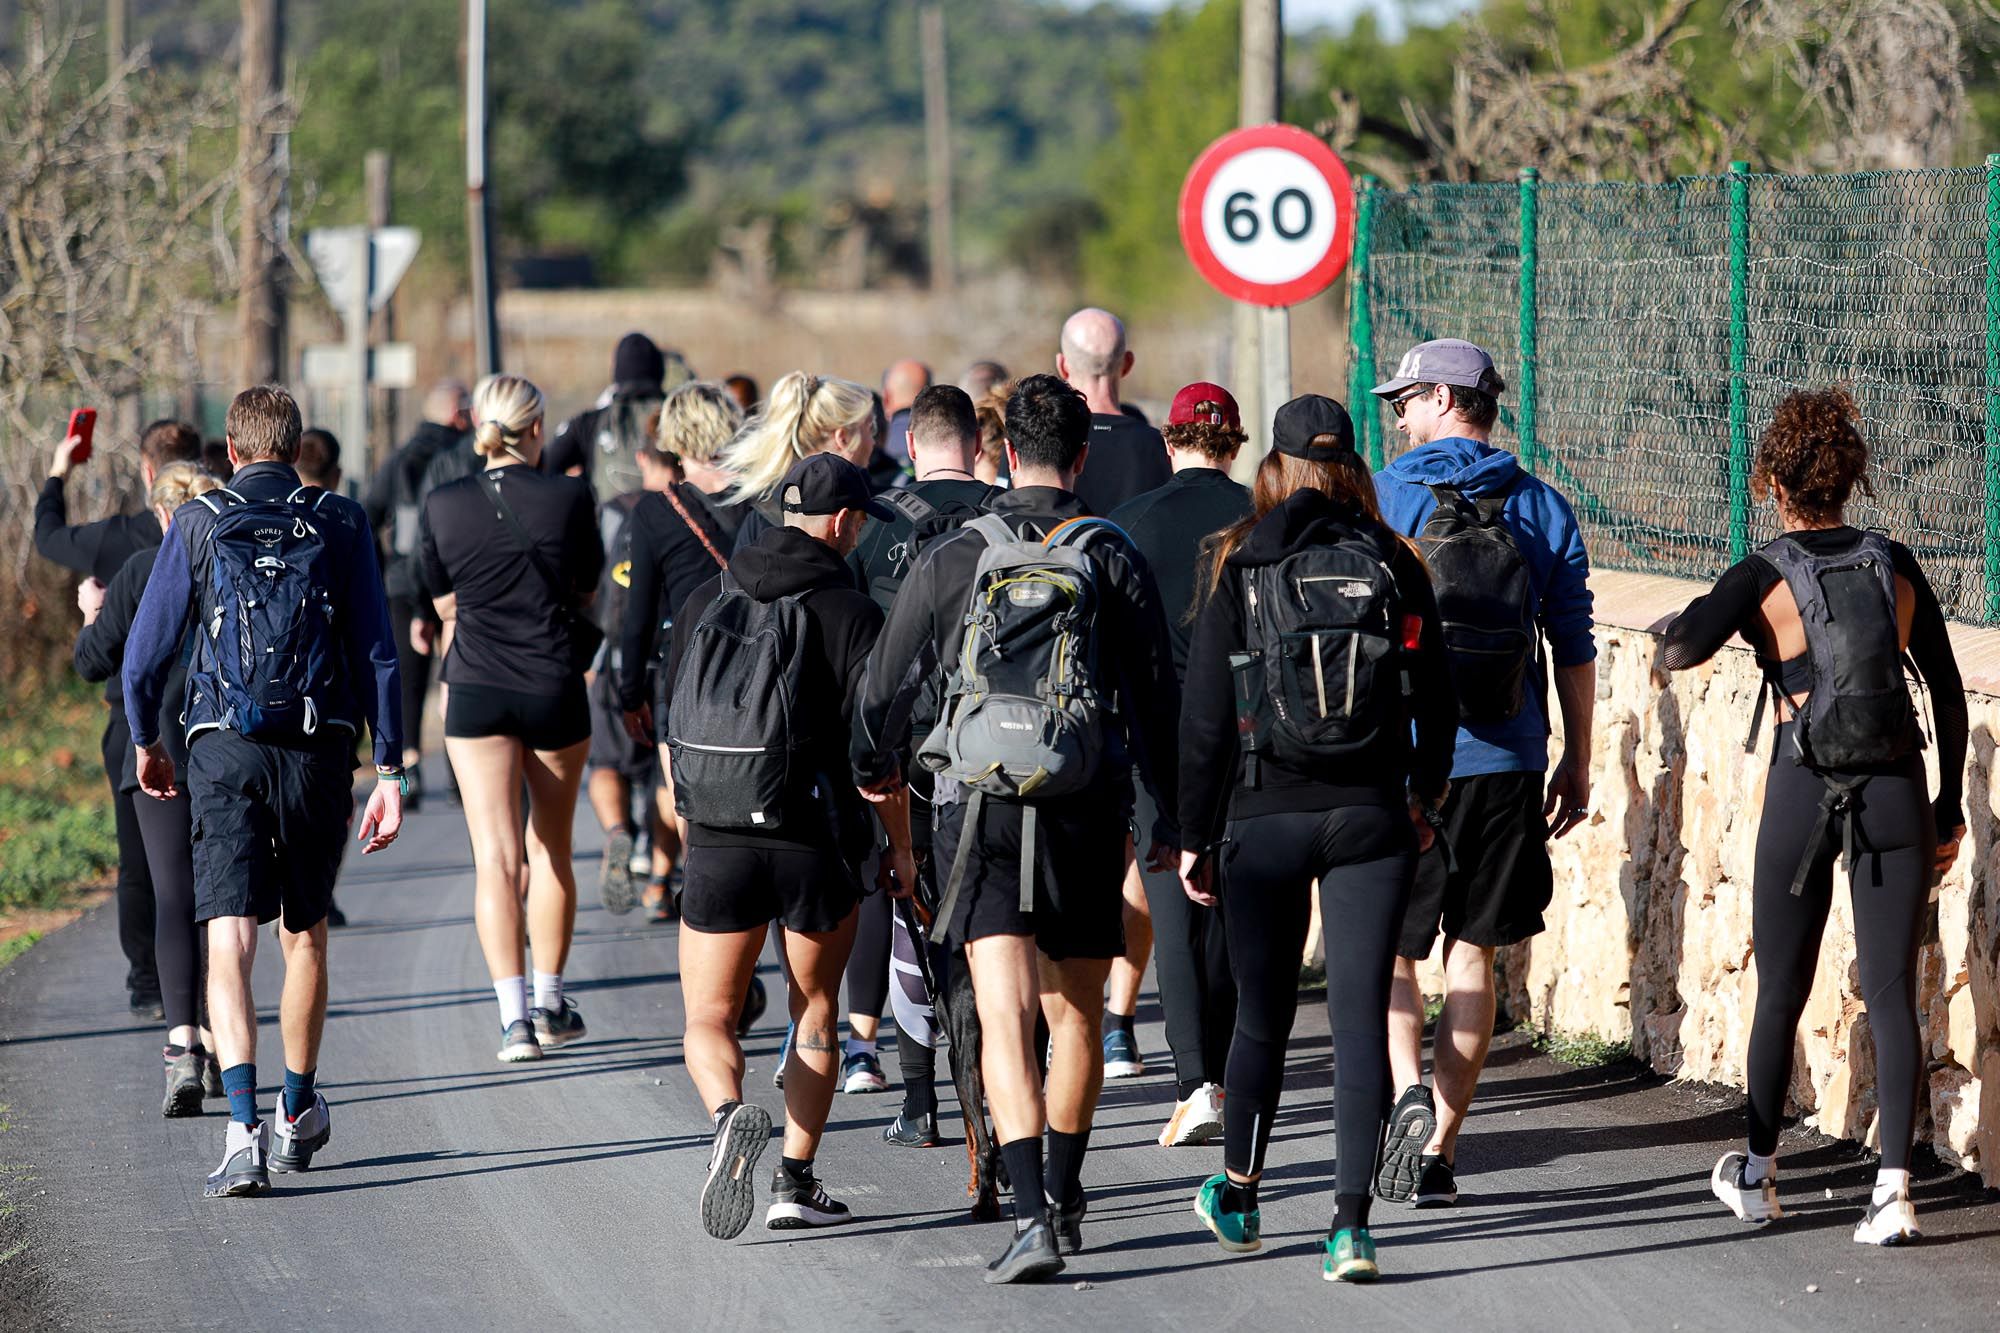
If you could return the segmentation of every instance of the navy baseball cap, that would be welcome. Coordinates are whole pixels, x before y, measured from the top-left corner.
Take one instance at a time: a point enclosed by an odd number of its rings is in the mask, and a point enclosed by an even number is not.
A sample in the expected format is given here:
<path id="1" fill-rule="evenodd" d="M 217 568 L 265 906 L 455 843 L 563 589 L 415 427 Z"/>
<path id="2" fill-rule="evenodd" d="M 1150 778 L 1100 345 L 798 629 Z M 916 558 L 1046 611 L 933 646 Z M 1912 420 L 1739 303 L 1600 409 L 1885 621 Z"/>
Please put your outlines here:
<path id="1" fill-rule="evenodd" d="M 781 482 L 780 493 L 783 512 L 810 515 L 824 515 L 850 510 L 860 510 L 879 520 L 890 522 L 896 518 L 895 511 L 874 497 L 866 475 L 860 468 L 838 454 L 822 452 L 810 455 L 794 464 Z"/>
<path id="2" fill-rule="evenodd" d="M 1321 395 L 1307 393 L 1280 406 L 1273 418 L 1274 447 L 1277 452 L 1312 462 L 1327 462 L 1354 451 L 1354 432 L 1349 414 L 1340 403 Z M 1317 444 L 1313 441 L 1328 436 L 1333 437 L 1333 444 Z"/>
<path id="3" fill-rule="evenodd" d="M 1418 344 L 1406 352 L 1393 378 L 1375 387 L 1371 393 L 1382 398 L 1391 398 L 1418 384 L 1444 384 L 1480 391 L 1497 397 L 1505 387 L 1489 354 L 1477 345 L 1461 339 L 1437 339 Z"/>

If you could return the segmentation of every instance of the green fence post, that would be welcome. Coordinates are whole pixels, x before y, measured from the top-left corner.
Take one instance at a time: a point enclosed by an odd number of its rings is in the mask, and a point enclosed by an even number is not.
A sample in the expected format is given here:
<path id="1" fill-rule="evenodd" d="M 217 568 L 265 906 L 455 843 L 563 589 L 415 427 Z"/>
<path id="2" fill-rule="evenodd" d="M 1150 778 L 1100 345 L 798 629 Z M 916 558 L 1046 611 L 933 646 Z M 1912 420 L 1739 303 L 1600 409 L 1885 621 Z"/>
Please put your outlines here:
<path id="1" fill-rule="evenodd" d="M 1520 368 L 1516 410 L 1518 453 L 1522 464 L 1531 474 L 1537 470 L 1539 445 L 1536 428 L 1537 390 L 1537 286 L 1539 170 L 1529 166 L 1519 172 L 1520 214 L 1519 277 L 1520 322 L 1519 341 Z"/>
<path id="2" fill-rule="evenodd" d="M 1749 245 L 1748 162 L 1732 162 L 1727 180 L 1729 220 L 1729 409 L 1730 553 L 1732 562 L 1743 559 L 1748 553 L 1750 504 L 1749 483 L 1750 452 L 1746 374 L 1748 343 L 1748 251 Z"/>
<path id="3" fill-rule="evenodd" d="M 1350 307 L 1350 339 L 1353 349 L 1349 404 L 1362 451 L 1371 470 L 1378 470 L 1384 465 L 1377 406 L 1369 392 L 1375 382 L 1374 339 L 1368 285 L 1377 180 L 1372 176 L 1361 177 L 1352 255 L 1348 276 Z"/>
<path id="4" fill-rule="evenodd" d="M 1985 618 L 1988 622 L 2000 621 L 2000 154 L 1990 154 L 1985 160 L 1987 195 L 1986 283 L 1985 436 L 1985 522 L 1984 526 Z"/>

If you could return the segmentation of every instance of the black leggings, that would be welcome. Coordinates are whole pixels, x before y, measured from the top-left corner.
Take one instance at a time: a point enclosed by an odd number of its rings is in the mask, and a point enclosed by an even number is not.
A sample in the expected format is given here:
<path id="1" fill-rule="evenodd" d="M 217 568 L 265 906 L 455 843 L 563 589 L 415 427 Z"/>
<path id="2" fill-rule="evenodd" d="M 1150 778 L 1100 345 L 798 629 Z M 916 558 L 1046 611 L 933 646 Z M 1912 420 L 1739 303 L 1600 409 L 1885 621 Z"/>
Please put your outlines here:
<path id="1" fill-rule="evenodd" d="M 166 1026 L 201 1026 L 205 1012 L 203 989 L 204 929 L 195 921 L 195 905 L 190 798 L 185 789 L 174 799 L 162 802 L 140 792 L 135 799 L 136 818 L 142 833 L 154 891 L 156 909 L 154 938 Z"/>
<path id="2" fill-rule="evenodd" d="M 1923 1059 L 1916 1000 L 1916 961 L 1935 858 L 1936 832 L 1920 757 L 1912 756 L 1904 763 L 1868 774 L 1834 773 L 1837 782 L 1862 781 L 1853 839 L 1856 854 L 1850 885 L 1860 987 L 1875 1051 L 1882 1168 L 1907 1170 Z M 1792 723 L 1779 728 L 1777 757 L 1769 773 L 1757 845 L 1753 897 L 1753 941 L 1758 983 L 1748 1056 L 1749 1148 L 1761 1157 L 1776 1154 L 1797 1032 L 1811 990 L 1832 897 L 1833 868 L 1845 842 L 1841 819 L 1831 821 L 1817 846 L 1810 844 L 1829 788 L 1825 777 L 1792 761 Z M 1801 894 L 1790 892 L 1800 863 L 1811 857 Z"/>
<path id="3" fill-rule="evenodd" d="M 875 890 L 862 899 L 859 907 L 854 944 L 846 972 L 849 1014 L 880 1018 L 888 1001 L 892 923 L 890 901 L 886 893 Z M 872 885 L 873 860 L 862 871 Z"/>
<path id="4" fill-rule="evenodd" d="M 101 739 L 101 754 L 113 795 L 115 831 L 118 849 L 118 868 L 115 897 L 120 947 L 128 963 L 125 985 L 134 996 L 156 990 L 160 983 L 155 956 L 154 935 L 154 895 L 144 845 L 135 810 L 135 800 L 151 800 L 135 789 L 120 789 L 121 776 L 131 754 L 130 731 L 122 713 L 112 713 Z"/>
<path id="5" fill-rule="evenodd" d="M 1141 864 L 1142 882 L 1152 921 L 1157 984 L 1167 1041 L 1173 1054 L 1177 1082 L 1182 1086 L 1222 1081 L 1236 1025 L 1237 988 L 1231 971 L 1225 929 L 1218 913 L 1188 899 L 1176 872 L 1146 872 Z M 1150 841 L 1155 807 L 1143 784 L 1138 784 L 1135 848 L 1142 852 Z"/>
<path id="6" fill-rule="evenodd" d="M 1220 858 L 1222 908 L 1229 958 L 1238 990 L 1237 1020 L 1225 1078 L 1225 1168 L 1241 1176 L 1261 1174 L 1283 1079 L 1286 1048 L 1297 1007 L 1299 973 L 1309 922 L 1309 886 L 1317 879 L 1327 953 L 1328 1003 L 1335 1063 L 1336 1193 L 1366 1199 L 1392 1094 L 1387 1051 L 1387 1015 L 1395 950 L 1418 858 L 1414 831 L 1404 808 L 1356 804 L 1321 812 L 1268 814 L 1231 822 Z"/>

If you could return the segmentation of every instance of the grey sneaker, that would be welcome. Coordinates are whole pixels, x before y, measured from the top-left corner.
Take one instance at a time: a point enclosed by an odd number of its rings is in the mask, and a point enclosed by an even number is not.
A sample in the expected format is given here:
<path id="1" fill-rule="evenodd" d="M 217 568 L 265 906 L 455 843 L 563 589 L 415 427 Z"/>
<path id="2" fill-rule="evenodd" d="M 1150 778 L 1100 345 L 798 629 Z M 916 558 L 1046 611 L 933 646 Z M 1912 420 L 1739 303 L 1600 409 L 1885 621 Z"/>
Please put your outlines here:
<path id="1" fill-rule="evenodd" d="M 754 1171 L 757 1160 L 769 1142 L 773 1123 L 769 1113 L 754 1104 L 738 1103 L 717 1125 L 707 1178 L 699 1200 L 703 1227 L 711 1237 L 728 1240 L 740 1234 L 747 1225 L 754 1207 Z"/>
<path id="2" fill-rule="evenodd" d="M 496 1058 L 502 1062 L 513 1063 L 536 1061 L 542 1059 L 542 1051 L 534 1025 L 524 1018 L 507 1025 L 503 1032 L 503 1042 Z"/>
<path id="3" fill-rule="evenodd" d="M 262 1122 L 247 1126 L 233 1120 L 227 1121 L 225 1156 L 220 1166 L 206 1178 L 203 1194 L 207 1198 L 238 1197 L 269 1190 L 267 1159 L 269 1137 L 268 1126 Z"/>
<path id="4" fill-rule="evenodd" d="M 162 1109 L 163 1116 L 169 1118 L 191 1117 L 201 1115 L 204 1092 L 203 1081 L 203 1052 L 198 1048 L 187 1048 L 177 1055 L 172 1054 L 174 1047 L 168 1047 L 163 1051 L 166 1089 Z"/>
<path id="5" fill-rule="evenodd" d="M 1377 1169 L 1375 1191 L 1377 1197 L 1390 1202 L 1412 1202 L 1417 1194 L 1425 1154 L 1437 1123 L 1435 1106 L 1430 1088 L 1419 1082 L 1405 1091 L 1394 1106 L 1384 1139 Z"/>
<path id="6" fill-rule="evenodd" d="M 565 996 L 560 1012 L 555 1012 L 542 1008 L 531 1009 L 530 1016 L 536 1037 L 543 1048 L 559 1047 L 584 1037 L 587 1030 L 579 1010 Z"/>
<path id="7" fill-rule="evenodd" d="M 280 1091 L 278 1111 L 271 1123 L 273 1144 L 269 1159 L 270 1168 L 281 1173 L 302 1172 L 309 1169 L 313 1155 L 330 1140 L 330 1114 L 325 1099 L 315 1090 L 311 1105 L 296 1117 L 290 1116 L 284 1093 Z"/>
<path id="8" fill-rule="evenodd" d="M 600 888 L 602 905 L 609 914 L 622 916 L 630 913 L 638 903 L 638 896 L 631 867 L 635 840 L 630 829 L 619 828 L 607 835 L 601 867 Z"/>

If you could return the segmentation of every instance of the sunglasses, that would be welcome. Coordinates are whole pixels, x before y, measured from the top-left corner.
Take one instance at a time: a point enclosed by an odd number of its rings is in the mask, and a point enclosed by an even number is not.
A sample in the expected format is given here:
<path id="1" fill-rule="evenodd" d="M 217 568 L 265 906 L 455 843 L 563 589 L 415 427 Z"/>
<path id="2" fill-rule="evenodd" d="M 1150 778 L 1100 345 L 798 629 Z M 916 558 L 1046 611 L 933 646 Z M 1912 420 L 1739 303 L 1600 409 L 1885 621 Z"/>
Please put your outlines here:
<path id="1" fill-rule="evenodd" d="M 1395 419 L 1402 420 L 1409 404 L 1417 399 L 1428 395 L 1430 389 L 1426 386 L 1419 386 L 1411 389 L 1399 396 L 1388 401 Z"/>

